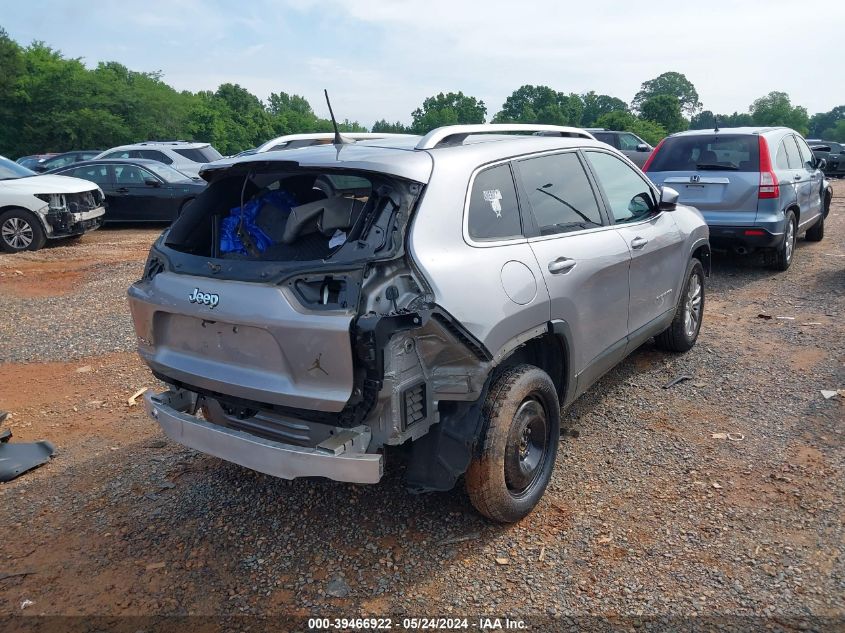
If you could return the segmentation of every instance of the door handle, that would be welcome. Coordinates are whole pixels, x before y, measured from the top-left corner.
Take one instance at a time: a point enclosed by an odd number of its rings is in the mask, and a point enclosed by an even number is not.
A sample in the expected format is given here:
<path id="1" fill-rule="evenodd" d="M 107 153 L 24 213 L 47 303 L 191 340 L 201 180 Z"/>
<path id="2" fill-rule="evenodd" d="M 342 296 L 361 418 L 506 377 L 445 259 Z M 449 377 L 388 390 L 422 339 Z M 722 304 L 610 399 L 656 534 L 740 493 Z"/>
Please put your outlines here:
<path id="1" fill-rule="evenodd" d="M 801 174 L 795 174 L 794 176 L 794 180 L 799 181 L 797 180 L 801 180 L 802 177 Z"/>
<path id="2" fill-rule="evenodd" d="M 553 274 L 565 273 L 576 266 L 576 260 L 560 257 L 548 264 L 548 270 Z"/>
<path id="3" fill-rule="evenodd" d="M 116 192 L 119 193 L 128 193 L 129 191 L 129 189 L 125 187 L 123 187 L 116 189 Z"/>
<path id="4" fill-rule="evenodd" d="M 647 245 L 648 241 L 647 239 L 637 236 L 631 242 L 631 247 L 634 249 L 640 249 Z"/>

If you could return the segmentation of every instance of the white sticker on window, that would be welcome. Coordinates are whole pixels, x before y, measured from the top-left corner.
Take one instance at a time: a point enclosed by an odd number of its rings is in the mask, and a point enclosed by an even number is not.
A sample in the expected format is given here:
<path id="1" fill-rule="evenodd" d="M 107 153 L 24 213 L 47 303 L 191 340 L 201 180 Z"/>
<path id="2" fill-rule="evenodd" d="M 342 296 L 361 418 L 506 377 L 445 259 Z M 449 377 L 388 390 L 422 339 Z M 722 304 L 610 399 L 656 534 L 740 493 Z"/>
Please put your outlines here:
<path id="1" fill-rule="evenodd" d="M 501 191 L 497 189 L 491 190 L 483 190 L 484 200 L 490 202 L 492 210 L 493 210 L 498 218 L 502 218 L 502 208 L 500 202 L 502 199 Z"/>

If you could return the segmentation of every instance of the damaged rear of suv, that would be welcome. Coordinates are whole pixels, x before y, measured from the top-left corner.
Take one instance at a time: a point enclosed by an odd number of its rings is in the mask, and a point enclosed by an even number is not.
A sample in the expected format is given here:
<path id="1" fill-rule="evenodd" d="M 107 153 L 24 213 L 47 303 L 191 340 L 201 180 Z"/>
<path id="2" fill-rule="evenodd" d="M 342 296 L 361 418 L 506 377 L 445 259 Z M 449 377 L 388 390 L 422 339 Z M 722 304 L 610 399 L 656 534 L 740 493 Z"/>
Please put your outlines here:
<path id="1" fill-rule="evenodd" d="M 390 447 L 408 448 L 407 484 L 415 491 L 449 490 L 465 472 L 471 500 L 483 514 L 501 521 L 517 521 L 536 505 L 549 480 L 556 456 L 560 410 L 645 338 L 659 333 L 666 348 L 684 350 L 694 343 L 702 319 L 704 266 L 710 262 L 706 226 L 694 210 L 674 214 L 670 190 L 661 195 L 626 161 L 578 129 L 510 125 L 447 127 L 403 143 L 371 141 L 314 147 L 220 161 L 203 169 L 209 186 L 152 247 L 143 275 L 128 291 L 142 358 L 170 390 L 145 398 L 150 413 L 174 441 L 262 472 L 287 479 L 314 476 L 359 483 L 379 482 Z M 640 180 L 638 211 L 655 227 L 664 215 L 666 236 L 657 236 L 647 267 L 661 267 L 659 305 L 634 334 L 628 329 L 631 250 L 609 218 L 607 192 L 600 192 L 586 150 L 618 161 Z M 541 183 L 539 199 L 525 188 L 538 177 L 526 157 L 558 156 L 561 169 L 578 170 L 592 202 L 573 200 L 585 217 L 549 226 L 545 199 L 561 199 L 557 184 Z M 611 254 L 585 257 L 579 268 L 557 257 L 544 273 L 536 255 L 562 235 L 568 240 L 597 229 L 603 234 L 572 250 L 610 246 Z M 541 131 L 543 136 L 482 136 L 474 132 Z M 611 301 L 585 297 L 570 315 L 575 294 L 592 289 Z M 575 283 L 554 284 L 545 278 L 562 274 Z M 609 308 L 621 311 L 613 317 L 591 315 Z"/>

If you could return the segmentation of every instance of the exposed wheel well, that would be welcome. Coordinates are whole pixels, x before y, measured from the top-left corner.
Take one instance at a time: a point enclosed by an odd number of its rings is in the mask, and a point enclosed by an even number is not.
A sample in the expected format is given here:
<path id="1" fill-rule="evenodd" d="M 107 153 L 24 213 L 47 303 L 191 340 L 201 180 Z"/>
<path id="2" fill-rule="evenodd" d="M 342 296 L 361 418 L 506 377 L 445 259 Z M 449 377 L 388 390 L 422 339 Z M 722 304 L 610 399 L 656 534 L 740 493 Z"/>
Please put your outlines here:
<path id="1" fill-rule="evenodd" d="M 791 211 L 795 214 L 796 220 L 796 229 L 797 231 L 797 226 L 800 225 L 800 208 L 796 205 L 792 205 L 785 210 L 785 213 L 789 211 Z"/>
<path id="2" fill-rule="evenodd" d="M 698 259 L 702 264 L 706 276 L 709 277 L 711 272 L 711 250 L 709 244 L 703 244 L 694 250 L 691 257 Z"/>
<path id="3" fill-rule="evenodd" d="M 9 211 L 20 211 L 32 217 L 44 231 L 45 227 L 44 222 L 38 214 L 24 207 L 13 205 L 8 205 L 6 206 L 0 207 L 0 215 L 1 215 Z"/>
<path id="4" fill-rule="evenodd" d="M 567 387 L 568 356 L 565 341 L 559 336 L 549 332 L 526 342 L 516 349 L 504 360 L 497 366 L 496 371 L 501 372 L 508 368 L 514 367 L 522 364 L 529 364 L 543 369 L 552 379 L 561 402 L 565 399 Z"/>

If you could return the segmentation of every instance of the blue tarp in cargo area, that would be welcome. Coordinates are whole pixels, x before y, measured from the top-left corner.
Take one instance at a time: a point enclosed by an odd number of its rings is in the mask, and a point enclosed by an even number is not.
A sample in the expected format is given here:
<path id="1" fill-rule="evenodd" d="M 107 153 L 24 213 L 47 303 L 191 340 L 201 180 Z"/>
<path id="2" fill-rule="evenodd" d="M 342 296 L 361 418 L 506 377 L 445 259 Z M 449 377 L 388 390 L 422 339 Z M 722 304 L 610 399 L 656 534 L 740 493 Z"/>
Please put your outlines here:
<path id="1" fill-rule="evenodd" d="M 263 252 L 270 246 L 274 244 L 273 240 L 257 225 L 256 220 L 263 206 L 269 204 L 276 208 L 280 213 L 289 213 L 291 209 L 297 205 L 295 198 L 286 191 L 280 190 L 276 191 L 270 191 L 247 202 L 243 207 L 243 214 L 244 228 L 259 252 Z M 231 253 L 247 254 L 247 251 L 237 232 L 241 217 L 241 207 L 237 207 L 230 210 L 229 215 L 221 221 L 220 254 Z"/>

